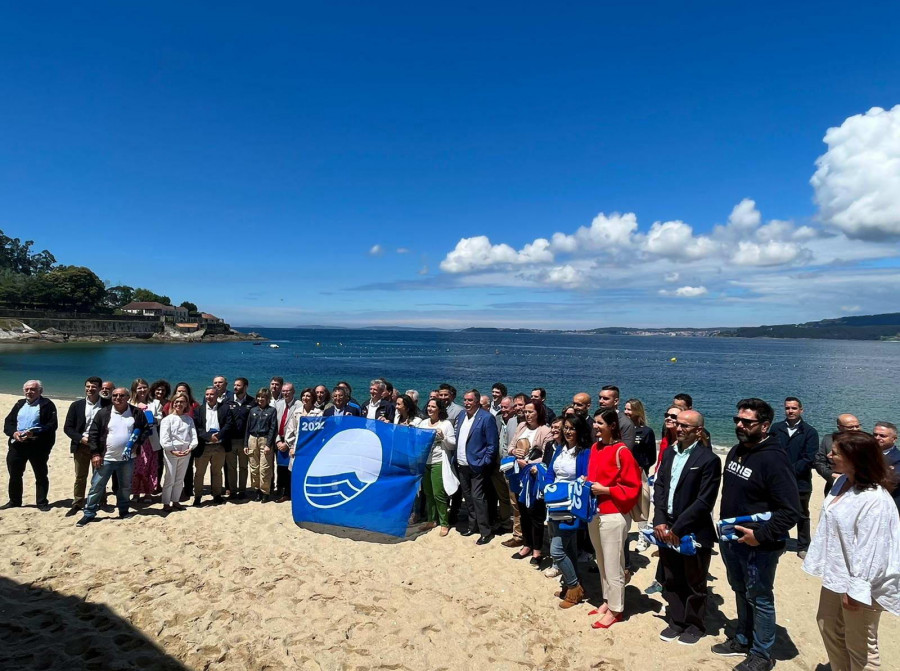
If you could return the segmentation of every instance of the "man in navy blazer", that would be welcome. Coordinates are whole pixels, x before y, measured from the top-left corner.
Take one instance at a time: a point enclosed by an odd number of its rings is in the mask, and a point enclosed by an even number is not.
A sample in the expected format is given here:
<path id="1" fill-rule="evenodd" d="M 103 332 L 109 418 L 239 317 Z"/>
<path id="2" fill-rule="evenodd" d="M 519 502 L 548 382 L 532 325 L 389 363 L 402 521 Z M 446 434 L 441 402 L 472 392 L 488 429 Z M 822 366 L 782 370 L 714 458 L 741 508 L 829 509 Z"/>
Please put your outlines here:
<path id="1" fill-rule="evenodd" d="M 819 436 L 816 430 L 802 419 L 803 411 L 802 402 L 796 397 L 786 397 L 784 402 L 785 420 L 773 424 L 769 432 L 787 453 L 797 481 L 800 502 L 801 518 L 797 525 L 797 551 L 800 558 L 805 558 L 811 539 L 811 529 L 809 505 L 812 491 L 812 470 L 819 444 Z"/>
<path id="2" fill-rule="evenodd" d="M 323 417 L 352 415 L 353 416 L 360 416 L 360 409 L 349 404 L 349 398 L 347 393 L 343 386 L 336 386 L 332 391 L 332 404 L 324 410 Z"/>
<path id="3" fill-rule="evenodd" d="M 72 516 L 82 509 L 86 502 L 87 482 L 91 467 L 91 454 L 88 438 L 88 432 L 92 419 L 100 409 L 111 404 L 111 400 L 100 396 L 101 378 L 97 377 L 89 377 L 85 382 L 85 398 L 74 401 L 69 407 L 64 425 L 64 432 L 71 441 L 70 448 L 75 466 L 75 473 L 74 494 L 72 506 L 65 516 Z"/>
<path id="4" fill-rule="evenodd" d="M 200 506 L 206 472 L 209 467 L 211 474 L 211 487 L 214 503 L 218 504 L 223 502 L 222 494 L 223 488 L 223 471 L 227 453 L 231 451 L 232 447 L 229 439 L 232 431 L 232 413 L 227 405 L 218 403 L 218 397 L 216 388 L 210 385 L 205 392 L 205 403 L 196 409 L 193 417 L 198 439 L 198 445 L 193 452 L 195 472 L 194 477 L 194 506 Z"/>
<path id="5" fill-rule="evenodd" d="M 680 412 L 676 421 L 677 441 L 675 448 L 666 450 L 654 483 L 654 534 L 659 541 L 678 546 L 682 537 L 692 534 L 700 545 L 695 555 L 685 555 L 661 546 L 659 553 L 663 589 L 662 594 L 668 604 L 667 613 L 669 624 L 659 635 L 662 640 L 671 641 L 677 638 L 681 644 L 694 645 L 707 633 L 704 622 L 708 597 L 707 579 L 712 550 L 716 537 L 712 516 L 721 481 L 721 464 L 719 458 L 700 441 L 703 432 L 704 418 L 698 411 L 686 410 Z"/>
<path id="6" fill-rule="evenodd" d="M 464 412 L 458 415 L 455 425 L 457 438 L 456 461 L 458 466 L 460 485 L 467 515 L 467 527 L 462 535 L 466 536 L 474 534 L 477 526 L 480 535 L 477 544 L 484 545 L 493 538 L 485 488 L 490 486 L 492 465 L 498 456 L 499 435 L 496 420 L 492 414 L 480 407 L 480 393 L 474 388 L 464 394 Z"/>

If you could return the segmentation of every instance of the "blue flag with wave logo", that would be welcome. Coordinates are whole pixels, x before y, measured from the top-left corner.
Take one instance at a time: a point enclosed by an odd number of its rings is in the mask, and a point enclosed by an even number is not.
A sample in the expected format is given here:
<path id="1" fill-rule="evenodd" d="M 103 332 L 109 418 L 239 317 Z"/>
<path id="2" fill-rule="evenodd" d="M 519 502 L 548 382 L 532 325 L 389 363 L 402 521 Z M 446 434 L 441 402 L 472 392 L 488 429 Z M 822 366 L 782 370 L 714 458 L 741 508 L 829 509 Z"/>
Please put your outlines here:
<path id="1" fill-rule="evenodd" d="M 350 527 L 401 537 L 406 535 L 409 519 L 436 432 L 352 416 L 300 418 L 292 476 L 292 509 L 294 521 Z"/>

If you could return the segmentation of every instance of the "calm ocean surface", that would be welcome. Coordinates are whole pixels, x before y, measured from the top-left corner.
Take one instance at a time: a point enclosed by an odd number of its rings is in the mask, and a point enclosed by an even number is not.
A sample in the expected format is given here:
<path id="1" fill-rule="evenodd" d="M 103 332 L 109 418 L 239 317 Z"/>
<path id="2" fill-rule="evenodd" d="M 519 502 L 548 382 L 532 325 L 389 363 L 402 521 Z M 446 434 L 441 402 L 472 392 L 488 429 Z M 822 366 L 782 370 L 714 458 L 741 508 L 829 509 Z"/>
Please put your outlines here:
<path id="1" fill-rule="evenodd" d="M 547 388 L 549 405 L 558 411 L 578 391 L 589 391 L 594 398 L 603 384 L 617 384 L 622 390 L 623 400 L 633 396 L 645 401 L 651 426 L 658 432 L 664 411 L 674 392 L 691 393 L 695 405 L 704 415 L 716 445 L 732 445 L 734 402 L 745 396 L 759 396 L 772 403 L 781 419 L 781 402 L 786 395 L 799 395 L 806 408 L 805 418 L 821 432 L 832 427 L 836 415 L 847 410 L 858 415 L 867 431 L 878 419 L 900 420 L 900 343 L 850 341 L 550 335 L 536 334 L 343 330 L 256 329 L 281 347 L 255 346 L 250 342 L 205 344 L 76 344 L 41 346 L 0 345 L 0 391 L 19 394 L 26 378 L 40 378 L 49 396 L 74 397 L 81 393 L 85 376 L 97 375 L 126 386 L 137 376 L 189 382 L 195 391 L 202 390 L 215 374 L 248 377 L 252 390 L 267 384 L 272 375 L 281 375 L 299 388 L 347 379 L 359 400 L 366 398 L 369 379 L 383 375 L 402 391 L 413 387 L 424 393 L 447 380 L 461 391 L 473 386 L 486 393 L 495 381 L 504 381 L 512 392 L 529 392 L 535 385 Z"/>

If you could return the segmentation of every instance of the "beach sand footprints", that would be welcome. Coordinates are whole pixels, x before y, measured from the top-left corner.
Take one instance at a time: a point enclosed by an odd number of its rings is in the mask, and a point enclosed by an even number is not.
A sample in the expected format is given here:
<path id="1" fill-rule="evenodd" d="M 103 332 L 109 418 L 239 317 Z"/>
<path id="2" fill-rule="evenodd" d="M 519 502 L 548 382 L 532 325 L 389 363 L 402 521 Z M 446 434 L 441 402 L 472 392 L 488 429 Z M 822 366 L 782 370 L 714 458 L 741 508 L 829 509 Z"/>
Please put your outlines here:
<path id="1" fill-rule="evenodd" d="M 6 669 L 71 671 L 75 669 L 90 671 L 105 671 L 109 669 L 157 669 L 163 671 L 180 671 L 186 669 L 181 663 L 168 656 L 129 623 L 105 606 L 86 602 L 76 597 L 63 595 L 48 589 L 24 585 L 0 576 L 0 668 Z"/>

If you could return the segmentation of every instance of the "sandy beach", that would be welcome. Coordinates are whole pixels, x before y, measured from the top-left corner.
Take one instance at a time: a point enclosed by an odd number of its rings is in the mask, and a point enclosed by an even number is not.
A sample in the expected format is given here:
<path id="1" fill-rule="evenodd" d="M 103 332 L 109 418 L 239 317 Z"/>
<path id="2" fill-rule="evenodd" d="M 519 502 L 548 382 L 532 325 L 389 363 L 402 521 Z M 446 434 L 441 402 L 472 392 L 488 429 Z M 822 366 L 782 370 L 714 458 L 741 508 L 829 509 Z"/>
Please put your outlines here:
<path id="1" fill-rule="evenodd" d="M 74 517 L 63 517 L 72 498 L 73 468 L 66 438 L 60 428 L 50 465 L 50 513 L 34 508 L 34 482 L 30 469 L 25 473 L 25 508 L 0 512 L 2 547 L 0 594 L 0 669 L 208 669 L 212 670 L 347 669 L 469 669 L 477 666 L 500 669 L 730 669 L 740 660 L 713 656 L 708 646 L 725 638 L 724 629 L 734 617 L 734 603 L 719 556 L 712 559 L 712 635 L 695 647 L 661 642 L 663 598 L 642 594 L 652 579 L 656 561 L 646 550 L 626 596 L 627 620 L 608 631 L 591 631 L 590 603 L 562 611 L 553 595 L 557 583 L 525 564 L 508 559 L 512 552 L 495 541 L 483 548 L 454 531 L 444 539 L 434 532 L 397 544 L 370 543 L 301 529 L 292 522 L 290 504 L 243 503 L 187 510 L 162 517 L 159 502 L 140 508 L 136 516 L 121 522 L 110 508 L 95 523 L 77 530 Z M 776 653 L 779 669 L 810 670 L 827 661 L 815 621 L 820 582 L 802 572 L 796 553 L 783 555 L 776 582 L 779 635 Z M 880 631 L 883 669 L 900 668 L 900 618 L 884 615 Z M 587 573 L 586 588 L 594 603 L 600 590 L 597 574 Z M 4 418 L 18 397 L 0 394 L 0 410 Z M 822 500 L 820 481 L 815 475 L 814 526 Z M 0 474 L 1 498 L 6 501 L 7 472 Z M 56 401 L 61 424 L 69 402 Z"/>

